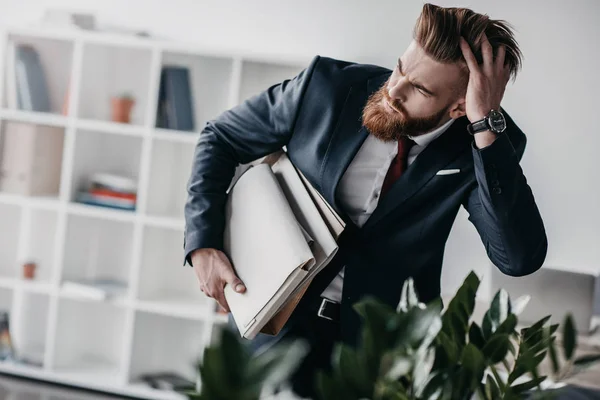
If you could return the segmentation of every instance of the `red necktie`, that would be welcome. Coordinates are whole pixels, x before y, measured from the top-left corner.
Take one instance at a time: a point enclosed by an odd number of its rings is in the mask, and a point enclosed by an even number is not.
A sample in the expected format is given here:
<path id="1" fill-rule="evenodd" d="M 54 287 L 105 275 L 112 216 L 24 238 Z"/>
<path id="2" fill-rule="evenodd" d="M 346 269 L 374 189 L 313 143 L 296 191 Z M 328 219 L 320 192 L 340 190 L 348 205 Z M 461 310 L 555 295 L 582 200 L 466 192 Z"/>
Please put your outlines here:
<path id="1" fill-rule="evenodd" d="M 381 198 L 386 194 L 393 184 L 403 173 L 407 169 L 408 154 L 411 147 L 415 144 L 412 140 L 405 136 L 401 136 L 398 142 L 398 152 L 396 156 L 392 161 L 389 168 L 383 183 L 380 195 Z"/>

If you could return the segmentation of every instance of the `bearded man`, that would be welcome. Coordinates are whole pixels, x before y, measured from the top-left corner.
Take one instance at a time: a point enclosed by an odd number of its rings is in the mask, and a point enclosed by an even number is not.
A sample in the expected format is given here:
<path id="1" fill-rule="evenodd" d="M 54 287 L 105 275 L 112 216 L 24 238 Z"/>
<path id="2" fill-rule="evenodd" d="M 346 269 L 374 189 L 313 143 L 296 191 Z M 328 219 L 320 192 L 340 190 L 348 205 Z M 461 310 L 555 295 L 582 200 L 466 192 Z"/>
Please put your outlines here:
<path id="1" fill-rule="evenodd" d="M 440 278 L 445 245 L 460 206 L 465 206 L 492 263 L 504 273 L 515 277 L 530 274 L 541 267 L 547 253 L 547 237 L 534 197 L 519 164 L 527 138 L 500 105 L 508 80 L 515 77 L 521 65 L 521 52 L 508 24 L 465 8 L 444 8 L 425 3 L 414 29 L 413 40 L 392 69 L 318 57 L 298 76 L 274 86 L 209 122 L 199 137 L 188 188 L 189 197 L 186 206 L 185 259 L 193 267 L 204 293 L 216 299 L 225 310 L 228 306 L 222 293 L 226 284 L 243 293 L 246 289 L 222 250 L 226 191 L 238 164 L 248 163 L 286 146 L 289 158 L 347 223 L 336 258 L 314 280 L 281 333 L 274 337 L 259 335 L 250 345 L 257 350 L 285 338 L 303 337 L 311 344 L 311 351 L 293 380 L 294 391 L 303 396 L 312 396 L 314 371 L 329 364 L 333 342 L 341 340 L 350 344 L 356 343 L 361 322 L 351 306 L 368 294 L 396 307 L 403 282 L 411 276 L 421 300 L 427 302 L 440 296 Z"/>

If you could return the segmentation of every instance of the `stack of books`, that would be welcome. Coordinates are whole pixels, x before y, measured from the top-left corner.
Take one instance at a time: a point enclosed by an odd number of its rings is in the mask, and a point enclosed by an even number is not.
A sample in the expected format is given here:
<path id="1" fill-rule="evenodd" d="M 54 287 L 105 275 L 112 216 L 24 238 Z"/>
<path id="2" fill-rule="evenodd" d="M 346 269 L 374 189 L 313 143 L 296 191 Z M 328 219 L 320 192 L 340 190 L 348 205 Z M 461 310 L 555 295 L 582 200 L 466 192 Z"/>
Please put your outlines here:
<path id="1" fill-rule="evenodd" d="M 137 198 L 137 185 L 135 181 L 129 178 L 110 174 L 96 174 L 90 177 L 90 181 L 87 189 L 79 193 L 77 201 L 86 204 L 126 210 L 135 210 Z"/>

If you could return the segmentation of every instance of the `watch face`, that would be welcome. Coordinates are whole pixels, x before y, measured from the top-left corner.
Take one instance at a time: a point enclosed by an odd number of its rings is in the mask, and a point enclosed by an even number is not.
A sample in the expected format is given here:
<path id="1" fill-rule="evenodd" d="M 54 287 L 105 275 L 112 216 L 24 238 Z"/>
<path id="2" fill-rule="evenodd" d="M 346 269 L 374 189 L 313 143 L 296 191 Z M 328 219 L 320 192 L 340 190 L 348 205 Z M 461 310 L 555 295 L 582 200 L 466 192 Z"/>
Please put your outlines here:
<path id="1" fill-rule="evenodd" d="M 504 117 L 502 113 L 498 111 L 493 111 L 489 113 L 488 122 L 494 132 L 499 133 L 503 132 L 506 128 L 506 122 Z"/>

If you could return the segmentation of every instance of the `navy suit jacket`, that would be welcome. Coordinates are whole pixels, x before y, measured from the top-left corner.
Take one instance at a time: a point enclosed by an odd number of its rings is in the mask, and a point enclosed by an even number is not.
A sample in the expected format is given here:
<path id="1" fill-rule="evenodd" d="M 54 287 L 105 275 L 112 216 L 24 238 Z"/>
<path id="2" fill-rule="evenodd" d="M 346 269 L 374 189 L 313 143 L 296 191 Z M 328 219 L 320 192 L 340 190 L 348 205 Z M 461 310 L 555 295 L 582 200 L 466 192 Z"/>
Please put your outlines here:
<path id="1" fill-rule="evenodd" d="M 369 133 L 362 123 L 362 110 L 369 96 L 382 86 L 391 74 L 390 70 L 377 66 L 352 63 L 317 56 L 304 71 L 294 78 L 274 86 L 207 123 L 199 138 L 195 152 L 185 208 L 186 225 L 184 239 L 185 258 L 189 264 L 189 252 L 199 248 L 223 249 L 224 215 L 226 192 L 238 164 L 245 164 L 286 146 L 289 158 L 349 225 L 340 239 L 340 249 L 334 261 L 314 280 L 294 316 L 302 312 L 302 305 L 320 294 L 342 267 L 346 266 L 342 298 L 342 336 L 347 343 L 355 343 L 361 322 L 351 306 L 365 295 L 372 295 L 396 307 L 404 280 L 412 276 L 422 301 L 427 302 L 440 295 L 440 278 L 445 244 L 460 206 L 464 206 L 480 236 L 490 259 L 502 272 L 514 276 L 528 275 L 541 267 L 547 253 L 547 239 L 540 214 L 519 163 L 525 149 L 526 137 L 504 110 L 508 128 L 488 147 L 478 150 L 466 129 L 467 117 L 458 118 L 445 133 L 428 145 L 383 198 L 364 226 L 359 229 L 348 218 L 335 195 L 340 179 Z M 460 173 L 451 175 L 435 175 L 440 169 L 460 169 Z"/>

